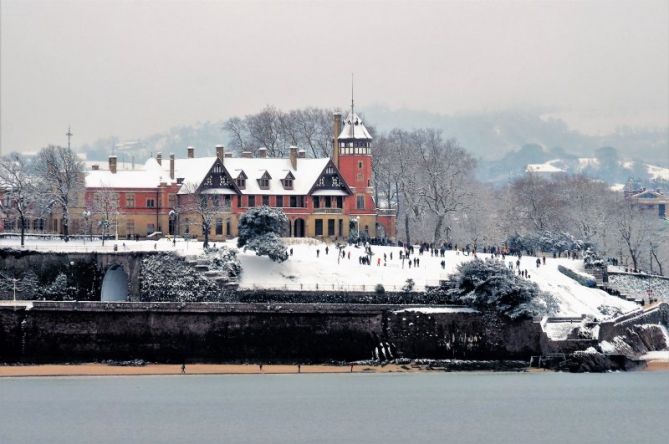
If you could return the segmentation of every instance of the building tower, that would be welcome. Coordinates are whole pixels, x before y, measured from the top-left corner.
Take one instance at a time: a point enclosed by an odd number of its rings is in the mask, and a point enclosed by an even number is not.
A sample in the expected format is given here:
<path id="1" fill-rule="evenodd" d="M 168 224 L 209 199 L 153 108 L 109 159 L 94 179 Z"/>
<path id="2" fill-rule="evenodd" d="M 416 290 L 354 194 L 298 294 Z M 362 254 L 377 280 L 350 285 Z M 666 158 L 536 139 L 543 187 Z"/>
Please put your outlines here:
<path id="1" fill-rule="evenodd" d="M 347 199 L 345 206 L 348 214 L 357 218 L 357 224 L 361 233 L 365 232 L 372 237 L 376 237 L 376 206 L 373 199 L 372 176 L 372 158 L 371 147 L 372 137 L 364 125 L 361 118 L 355 113 L 353 98 L 352 99 L 350 112 L 344 120 L 342 129 L 340 113 L 335 113 L 333 125 L 333 152 L 332 159 L 342 176 L 353 192 L 353 196 Z"/>

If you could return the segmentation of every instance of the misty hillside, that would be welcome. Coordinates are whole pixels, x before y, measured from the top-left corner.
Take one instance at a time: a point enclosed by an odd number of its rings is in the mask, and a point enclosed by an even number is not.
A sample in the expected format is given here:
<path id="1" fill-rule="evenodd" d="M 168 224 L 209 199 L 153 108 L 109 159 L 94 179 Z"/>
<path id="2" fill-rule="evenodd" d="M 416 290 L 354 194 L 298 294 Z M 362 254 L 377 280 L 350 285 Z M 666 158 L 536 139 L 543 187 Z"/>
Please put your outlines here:
<path id="1" fill-rule="evenodd" d="M 567 168 L 568 172 L 581 172 L 592 175 L 612 183 L 624 183 L 632 173 L 637 174 L 643 181 L 653 179 L 643 164 L 669 167 L 669 130 L 619 132 L 605 136 L 589 136 L 569 129 L 563 121 L 556 119 L 543 119 L 536 114 L 513 112 L 497 112 L 456 115 L 445 115 L 420 111 L 394 110 L 379 106 L 371 106 L 363 110 L 367 122 L 379 131 L 384 132 L 396 127 L 406 129 L 431 127 L 442 129 L 446 137 L 457 139 L 460 144 L 480 160 L 477 175 L 481 180 L 502 183 L 523 172 L 528 164 L 539 164 L 558 159 L 570 164 L 580 158 L 593 158 L 601 147 L 614 147 L 616 160 L 628 165 L 638 165 L 632 169 L 615 166 L 615 162 L 605 161 L 597 168 Z M 213 155 L 215 144 L 229 145 L 228 135 L 222 130 L 224 119 L 217 121 L 173 128 L 162 133 L 155 134 L 136 140 L 125 140 L 118 137 L 111 137 L 78 147 L 90 159 L 104 160 L 114 150 L 121 161 L 142 161 L 157 152 L 184 155 L 187 146 L 194 146 L 198 155 Z"/>

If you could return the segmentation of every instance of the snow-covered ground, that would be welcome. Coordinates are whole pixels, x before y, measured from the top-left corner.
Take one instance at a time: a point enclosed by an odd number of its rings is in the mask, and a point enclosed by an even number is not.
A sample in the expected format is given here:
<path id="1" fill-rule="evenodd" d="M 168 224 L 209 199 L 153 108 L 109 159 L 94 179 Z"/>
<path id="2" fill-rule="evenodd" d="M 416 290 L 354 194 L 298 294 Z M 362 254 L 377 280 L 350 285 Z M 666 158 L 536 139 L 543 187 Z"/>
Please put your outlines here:
<path id="1" fill-rule="evenodd" d="M 346 259 L 339 258 L 334 244 L 329 246 L 329 254 L 325 253 L 326 244 L 309 239 L 302 242 L 293 239 L 288 247 L 293 249 L 293 254 L 285 263 L 275 263 L 250 251 L 240 251 L 238 256 L 242 266 L 240 287 L 248 289 L 259 288 L 321 290 L 373 291 L 376 284 L 382 284 L 386 291 L 400 290 L 409 278 L 414 280 L 416 290 L 423 290 L 426 285 L 436 285 L 455 271 L 458 263 L 473 260 L 473 256 L 458 255 L 455 251 L 447 251 L 445 258 L 431 256 L 427 253 L 420 256 L 420 267 L 410 267 L 399 259 L 401 248 L 372 246 L 373 256 L 372 265 L 359 265 L 359 257 L 364 255 L 364 249 L 346 246 Z M 618 307 L 625 313 L 637 309 L 638 305 L 610 295 L 600 290 L 585 287 L 558 271 L 557 266 L 562 265 L 577 271 L 583 271 L 581 260 L 547 258 L 547 265 L 536 268 L 536 257 L 524 256 L 521 260 L 521 269 L 528 269 L 530 280 L 536 282 L 541 289 L 554 295 L 560 303 L 559 316 L 579 316 L 583 314 L 603 318 L 597 307 L 604 305 Z M 100 241 L 90 241 L 75 240 L 65 243 L 59 240 L 30 240 L 26 244 L 27 249 L 42 251 L 70 251 L 74 252 L 113 251 L 114 244 L 118 244 L 118 251 L 175 251 L 181 255 L 196 255 L 202 252 L 202 242 L 177 240 L 176 248 L 168 238 L 157 241 L 106 241 L 103 248 Z M 1 239 L 0 247 L 19 247 L 18 239 Z M 235 239 L 224 244 L 235 249 Z M 440 264 L 442 259 L 447 263 L 444 270 Z M 511 261 L 515 264 L 515 258 L 508 257 L 507 262 Z M 490 255 L 479 254 L 483 258 Z M 381 264 L 377 265 L 379 257 Z"/>
<path id="2" fill-rule="evenodd" d="M 98 239 L 91 240 L 76 238 L 67 242 L 57 239 L 37 239 L 28 237 L 25 242 L 25 246 L 21 248 L 19 238 L 4 239 L 0 239 L 0 248 L 12 248 L 46 252 L 113 252 L 116 245 L 118 252 L 129 251 L 175 251 L 182 255 L 197 255 L 202 253 L 202 242 L 192 241 L 186 241 L 179 237 L 175 246 L 171 240 L 164 238 L 156 241 L 152 240 L 141 240 L 137 241 L 120 239 L 118 241 L 107 239 L 103 246 L 102 241 Z"/>

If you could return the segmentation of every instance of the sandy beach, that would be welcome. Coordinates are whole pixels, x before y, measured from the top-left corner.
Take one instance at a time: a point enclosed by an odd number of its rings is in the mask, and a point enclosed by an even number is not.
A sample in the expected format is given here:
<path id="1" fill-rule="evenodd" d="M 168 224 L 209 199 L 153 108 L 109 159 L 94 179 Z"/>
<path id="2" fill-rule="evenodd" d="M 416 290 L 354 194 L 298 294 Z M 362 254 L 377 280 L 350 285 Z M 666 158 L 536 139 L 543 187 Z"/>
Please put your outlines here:
<path id="1" fill-rule="evenodd" d="M 93 363 L 85 364 L 14 365 L 0 366 L 0 377 L 59 376 L 88 376 L 161 375 L 178 375 L 183 374 L 181 364 L 149 364 L 141 366 L 123 366 Z M 185 375 L 230 374 L 267 374 L 330 373 L 372 373 L 411 372 L 422 371 L 419 368 L 389 364 L 384 366 L 370 366 L 362 365 L 346 366 L 324 365 L 293 365 L 263 365 L 261 370 L 259 365 L 253 364 L 186 364 Z"/>

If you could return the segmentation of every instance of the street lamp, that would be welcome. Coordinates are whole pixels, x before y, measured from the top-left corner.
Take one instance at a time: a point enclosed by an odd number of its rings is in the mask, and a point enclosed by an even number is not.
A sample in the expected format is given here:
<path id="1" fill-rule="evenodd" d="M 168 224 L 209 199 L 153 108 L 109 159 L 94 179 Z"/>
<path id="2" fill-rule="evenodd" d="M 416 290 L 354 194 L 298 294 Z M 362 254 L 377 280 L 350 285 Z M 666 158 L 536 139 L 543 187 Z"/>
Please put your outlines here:
<path id="1" fill-rule="evenodd" d="M 91 226 L 89 221 L 91 216 L 91 211 L 86 209 L 82 213 L 82 217 L 84 218 L 86 226 L 88 226 L 89 232 L 90 240 L 92 243 L 92 226 Z"/>
<path id="2" fill-rule="evenodd" d="M 179 213 L 176 209 L 172 209 L 169 213 L 169 217 L 173 222 L 173 246 L 176 247 L 176 236 L 178 232 L 178 219 Z"/>

